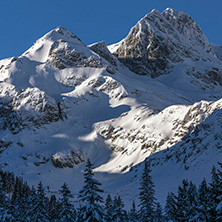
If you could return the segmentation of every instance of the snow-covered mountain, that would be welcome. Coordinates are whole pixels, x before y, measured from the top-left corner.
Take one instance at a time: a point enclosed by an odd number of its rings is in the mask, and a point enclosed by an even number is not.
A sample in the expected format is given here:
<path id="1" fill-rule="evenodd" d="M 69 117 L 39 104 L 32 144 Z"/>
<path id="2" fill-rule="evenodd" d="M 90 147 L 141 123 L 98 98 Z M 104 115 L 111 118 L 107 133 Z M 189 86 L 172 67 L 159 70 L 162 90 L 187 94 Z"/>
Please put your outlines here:
<path id="1" fill-rule="evenodd" d="M 53 190 L 68 182 L 73 190 L 79 190 L 82 184 L 81 170 L 86 166 L 82 163 L 89 158 L 95 165 L 97 174 L 107 191 L 111 193 L 122 192 L 129 201 L 136 197 L 135 186 L 138 185 L 144 159 L 151 158 L 153 163 L 152 172 L 159 199 L 163 201 L 168 191 L 174 191 L 183 178 L 194 178 L 198 183 L 204 176 L 208 178 L 212 165 L 222 158 L 221 148 L 222 72 L 221 48 L 210 43 L 197 24 L 186 13 L 172 9 L 167 9 L 162 13 L 154 10 L 139 21 L 130 31 L 126 38 L 119 42 L 107 47 L 104 41 L 88 46 L 84 45 L 79 38 L 64 28 L 59 27 L 51 31 L 38 40 L 34 45 L 20 56 L 6 59 L 0 61 L 0 126 L 1 130 L 0 151 L 1 167 L 5 170 L 10 170 L 22 176 L 32 184 L 36 184 L 41 180 Z"/>

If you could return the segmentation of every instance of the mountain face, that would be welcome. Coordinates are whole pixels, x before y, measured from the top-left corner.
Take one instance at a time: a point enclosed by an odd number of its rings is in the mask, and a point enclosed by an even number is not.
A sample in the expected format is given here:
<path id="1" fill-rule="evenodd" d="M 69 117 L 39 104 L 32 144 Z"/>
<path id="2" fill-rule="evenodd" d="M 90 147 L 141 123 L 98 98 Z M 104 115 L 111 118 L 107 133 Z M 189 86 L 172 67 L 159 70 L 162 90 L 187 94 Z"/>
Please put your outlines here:
<path id="1" fill-rule="evenodd" d="M 220 66 L 218 66 L 215 59 L 216 55 L 206 37 L 202 32 L 200 28 L 192 18 L 183 12 L 171 9 L 168 8 L 160 14 L 158 10 L 154 10 L 139 21 L 130 31 L 127 37 L 118 43 L 109 47 L 112 53 L 116 54 L 120 61 L 124 63 L 129 69 L 138 74 L 143 75 L 148 75 L 154 78 L 171 73 L 178 65 L 185 62 L 189 62 L 186 73 L 196 78 L 200 78 L 209 85 L 216 82 L 221 85 L 222 83 Z M 196 70 L 195 64 L 204 62 L 206 61 L 211 67 L 205 67 L 205 70 Z"/>
<path id="2" fill-rule="evenodd" d="M 66 182 L 76 191 L 82 186 L 81 172 L 84 167 L 84 162 L 89 158 L 96 166 L 95 171 L 108 192 L 117 192 L 122 193 L 130 200 L 138 195 L 135 191 L 143 164 L 144 159 L 148 158 L 152 160 L 153 179 L 156 185 L 160 201 L 164 201 L 168 191 L 174 191 L 183 178 L 193 179 L 198 182 L 209 175 L 212 165 L 217 163 L 222 157 L 221 146 L 222 72 L 221 47 L 209 43 L 199 27 L 191 17 L 183 12 L 172 9 L 167 9 L 161 13 L 154 10 L 139 21 L 130 31 L 127 37 L 120 42 L 107 47 L 105 42 L 99 42 L 88 46 L 84 45 L 78 37 L 64 28 L 59 27 L 51 31 L 38 40 L 34 45 L 20 56 L 6 59 L 0 61 L 0 149 L 1 169 L 14 171 L 17 175 L 21 175 L 32 184 L 37 184 L 40 180 L 50 186 L 52 190 L 56 189 Z M 162 180 L 167 185 L 163 189 Z"/>

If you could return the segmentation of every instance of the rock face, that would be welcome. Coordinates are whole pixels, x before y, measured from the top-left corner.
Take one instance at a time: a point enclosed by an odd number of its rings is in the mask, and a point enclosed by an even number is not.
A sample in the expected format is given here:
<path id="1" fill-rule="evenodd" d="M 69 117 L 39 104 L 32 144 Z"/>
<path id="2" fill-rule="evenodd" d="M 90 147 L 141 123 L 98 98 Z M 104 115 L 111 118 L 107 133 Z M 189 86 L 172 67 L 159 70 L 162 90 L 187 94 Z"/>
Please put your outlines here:
<path id="1" fill-rule="evenodd" d="M 107 47 L 105 42 L 103 41 L 101 42 L 100 42 L 93 44 L 89 46 L 88 47 L 93 51 L 104 58 L 106 60 L 116 68 L 117 68 L 118 60 L 115 56 L 111 54 Z"/>
<path id="2" fill-rule="evenodd" d="M 183 12 L 171 9 L 168 8 L 160 14 L 158 10 L 154 10 L 139 21 L 130 31 L 127 37 L 120 42 L 109 47 L 112 53 L 116 54 L 121 62 L 122 62 L 133 71 L 141 75 L 149 75 L 154 78 L 160 75 L 170 73 L 177 63 L 182 62 L 189 58 L 193 61 L 203 60 L 203 53 L 207 57 L 214 55 L 210 44 L 200 28 L 190 16 Z"/>
<path id="3" fill-rule="evenodd" d="M 80 39 L 70 32 L 62 27 L 59 27 L 53 31 L 59 34 L 60 36 L 56 37 L 52 44 L 50 49 L 49 51 L 48 58 L 47 62 L 54 67 L 59 69 L 63 69 L 69 67 L 83 67 L 100 68 L 104 68 L 109 72 L 113 73 L 114 71 L 111 65 L 104 60 L 101 59 L 98 55 L 93 53 L 89 50 L 87 48 L 81 41 Z M 53 32 L 51 35 L 54 36 Z"/>
<path id="4" fill-rule="evenodd" d="M 83 156 L 81 152 L 75 152 L 73 151 L 67 154 L 63 154 L 65 153 L 59 152 L 57 153 L 52 156 L 52 161 L 55 167 L 62 168 L 67 167 L 72 168 L 76 165 L 80 164 L 80 163 L 84 162 Z"/>
<path id="5" fill-rule="evenodd" d="M 178 175 L 188 171 L 192 160 L 199 159 L 197 165 L 193 164 L 192 170 L 200 171 L 199 166 L 200 161 L 208 160 L 208 168 L 222 158 L 221 145 L 222 75 L 221 47 L 210 44 L 196 23 L 185 13 L 170 8 L 161 13 L 154 10 L 139 21 L 131 30 L 127 37 L 118 43 L 107 47 L 105 42 L 99 42 L 89 46 L 84 45 L 79 38 L 64 28 L 59 27 L 51 31 L 38 40 L 34 45 L 20 56 L 6 59 L 0 61 L 0 166 L 6 170 L 15 170 L 15 174 L 25 176 L 30 183 L 36 184 L 41 180 L 51 186 L 66 180 L 73 187 L 80 184 L 79 177 L 84 167 L 83 162 L 89 158 L 95 165 L 95 172 L 101 172 L 101 180 L 111 184 L 121 192 L 128 192 L 128 188 L 119 188 L 125 183 L 131 184 L 131 178 L 121 180 L 127 171 L 129 176 L 133 170 L 137 177 L 136 166 L 149 157 L 157 167 L 156 180 L 164 175 L 167 182 L 178 181 Z M 135 184 L 132 184 L 133 189 L 129 188 L 134 194 Z M 170 174 L 172 170 L 176 171 L 175 175 Z M 172 159 L 172 168 L 167 168 L 170 164 Z M 212 149 L 211 156 L 206 155 Z"/>

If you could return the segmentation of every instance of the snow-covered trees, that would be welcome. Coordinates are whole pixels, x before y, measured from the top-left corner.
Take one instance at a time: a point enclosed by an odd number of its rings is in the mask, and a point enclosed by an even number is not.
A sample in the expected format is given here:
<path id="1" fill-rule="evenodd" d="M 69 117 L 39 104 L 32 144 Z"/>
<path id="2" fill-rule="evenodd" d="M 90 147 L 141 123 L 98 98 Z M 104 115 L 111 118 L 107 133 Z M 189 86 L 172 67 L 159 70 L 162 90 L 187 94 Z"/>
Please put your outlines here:
<path id="1" fill-rule="evenodd" d="M 200 221 L 209 221 L 210 211 L 210 199 L 211 199 L 210 195 L 210 191 L 205 178 L 204 178 L 200 185 L 198 189 L 197 200 L 197 216 L 196 218 Z"/>
<path id="2" fill-rule="evenodd" d="M 46 200 L 44 188 L 41 182 L 38 185 L 37 190 L 37 192 L 33 186 L 28 201 L 28 205 L 26 215 L 30 221 L 43 222 L 48 222 L 49 220 L 48 211 L 47 213 L 46 206 Z"/>
<path id="3" fill-rule="evenodd" d="M 140 221 L 147 222 L 145 221 L 150 222 L 154 220 L 155 208 L 155 198 L 154 196 L 155 192 L 154 188 L 154 184 L 150 175 L 151 170 L 150 169 L 150 163 L 147 161 L 145 161 L 144 166 L 144 170 L 142 176 L 139 190 L 140 190 L 139 196 L 140 204 L 139 203 L 140 208 L 139 213 L 140 217 Z"/>
<path id="4" fill-rule="evenodd" d="M 103 198 L 98 194 L 104 192 L 98 187 L 101 185 L 95 178 L 94 180 L 93 166 L 89 160 L 87 160 L 84 176 L 85 179 L 83 188 L 79 193 L 79 200 L 81 204 L 79 210 L 77 218 L 77 221 L 81 222 L 86 221 L 100 222 L 105 220 L 104 219 L 105 215 L 103 207 L 99 204 L 103 202 Z"/>
<path id="5" fill-rule="evenodd" d="M 135 201 L 133 201 L 132 206 L 131 210 L 130 208 L 129 217 L 128 215 L 129 222 L 137 222 L 139 218 L 138 213 L 136 209 Z"/>
<path id="6" fill-rule="evenodd" d="M 124 209 L 124 204 L 120 196 L 119 195 L 114 197 L 113 210 L 112 220 L 116 222 L 123 222 L 127 221 L 127 214 L 125 210 Z"/>
<path id="7" fill-rule="evenodd" d="M 177 212 L 177 208 L 176 197 L 174 193 L 168 193 L 166 201 L 165 210 L 165 214 L 168 221 L 175 221 L 176 219 Z"/>
<path id="8" fill-rule="evenodd" d="M 68 186 L 65 182 L 64 184 L 61 188 L 60 192 L 62 195 L 62 197 L 60 201 L 58 217 L 59 220 L 57 221 L 63 221 L 70 222 L 75 221 L 76 215 L 76 213 L 73 204 L 71 203 L 70 198 L 73 198 L 73 196 L 70 191 Z"/>
<path id="9" fill-rule="evenodd" d="M 114 221 L 113 220 L 113 219 L 114 203 L 110 195 L 111 194 L 108 194 L 106 199 L 105 202 L 105 208 L 104 206 L 105 212 L 105 221 L 110 222 Z"/>
<path id="10" fill-rule="evenodd" d="M 85 180 L 83 188 L 79 193 L 79 197 L 76 204 L 80 204 L 77 213 L 73 204 L 74 199 L 68 186 L 65 182 L 58 193 L 60 198 L 58 200 L 54 194 L 50 196 L 45 194 L 45 190 L 43 185 L 40 181 L 36 190 L 33 186 L 31 190 L 27 184 L 23 182 L 22 178 L 15 177 L 13 173 L 4 172 L 0 171 L 0 221 L 13 222 L 39 222 L 58 222 L 62 221 L 73 222 L 80 221 L 111 222 L 136 222 L 140 221 L 159 222 L 192 222 L 213 221 L 217 222 L 222 221 L 222 174 L 221 169 L 212 168 L 211 179 L 209 186 L 204 178 L 198 188 L 190 181 L 184 179 L 178 188 L 177 195 L 173 193 L 169 193 L 166 200 L 165 213 L 163 216 L 162 208 L 160 204 L 156 202 L 154 187 L 150 173 L 150 163 L 145 161 L 144 170 L 141 178 L 138 197 L 139 205 L 137 211 L 135 202 L 132 203 L 132 207 L 128 213 L 124 208 L 124 203 L 121 197 L 117 194 L 113 199 L 109 193 L 104 204 L 101 195 L 103 190 L 99 188 L 101 184 L 94 178 L 93 166 L 88 159 L 84 173 Z"/>

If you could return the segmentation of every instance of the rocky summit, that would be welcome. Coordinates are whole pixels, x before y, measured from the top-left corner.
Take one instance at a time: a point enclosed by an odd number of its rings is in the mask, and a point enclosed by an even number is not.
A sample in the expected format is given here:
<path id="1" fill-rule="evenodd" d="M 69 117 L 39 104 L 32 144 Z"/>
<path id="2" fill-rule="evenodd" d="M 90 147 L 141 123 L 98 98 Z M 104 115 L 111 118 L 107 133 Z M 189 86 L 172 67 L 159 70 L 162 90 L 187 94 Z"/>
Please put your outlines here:
<path id="1" fill-rule="evenodd" d="M 182 179 L 187 178 L 199 183 L 204 177 L 209 178 L 211 167 L 222 159 L 221 139 L 222 81 L 222 48 L 209 42 L 199 26 L 190 16 L 183 12 L 168 8 L 161 13 L 155 10 L 147 14 L 132 28 L 127 36 L 118 43 L 107 46 L 104 41 L 87 46 L 74 34 L 62 27 L 55 28 L 41 38 L 29 49 L 20 56 L 0 60 L 0 163 L 3 170 L 13 171 L 31 184 L 37 184 L 40 180 L 54 191 L 66 181 L 76 193 L 83 184 L 81 173 L 85 166 L 84 162 L 89 158 L 95 165 L 95 171 L 107 192 L 124 194 L 126 201 L 130 201 L 139 194 L 135 192 L 143 167 L 143 162 L 147 157 L 151 162 L 153 179 L 156 186 L 157 199 L 165 201 L 167 192 L 175 191 Z"/>

